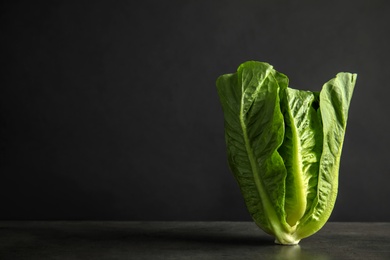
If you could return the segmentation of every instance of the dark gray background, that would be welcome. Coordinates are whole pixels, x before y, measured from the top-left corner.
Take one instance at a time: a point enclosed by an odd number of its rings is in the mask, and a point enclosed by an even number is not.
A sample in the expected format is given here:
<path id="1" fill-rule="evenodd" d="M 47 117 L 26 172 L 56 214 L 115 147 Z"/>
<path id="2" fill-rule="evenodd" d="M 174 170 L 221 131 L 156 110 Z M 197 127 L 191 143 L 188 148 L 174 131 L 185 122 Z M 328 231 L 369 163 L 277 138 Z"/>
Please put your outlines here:
<path id="1" fill-rule="evenodd" d="M 90 1 L 56 1 L 45 5 L 30 1 L 3 1 L 1 5 L 1 157 L 0 180 L 1 219 L 98 219 L 129 220 L 249 220 L 241 195 L 227 166 L 223 130 L 223 117 L 215 87 L 215 79 L 221 74 L 234 72 L 239 64 L 247 60 L 267 61 L 289 77 L 291 86 L 299 89 L 320 90 L 322 85 L 340 71 L 358 72 L 358 79 L 350 110 L 350 114 L 340 171 L 340 191 L 331 221 L 390 221 L 389 121 L 388 110 L 390 89 L 388 76 L 390 69 L 390 1 L 227 1 Z"/>

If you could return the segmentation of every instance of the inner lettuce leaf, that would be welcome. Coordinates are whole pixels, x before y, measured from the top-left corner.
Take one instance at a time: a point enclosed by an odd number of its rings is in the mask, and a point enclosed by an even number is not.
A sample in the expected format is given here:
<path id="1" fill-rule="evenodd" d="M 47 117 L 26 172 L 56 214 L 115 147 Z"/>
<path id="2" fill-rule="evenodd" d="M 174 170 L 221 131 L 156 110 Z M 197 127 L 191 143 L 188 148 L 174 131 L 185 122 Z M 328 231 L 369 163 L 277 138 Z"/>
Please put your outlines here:
<path id="1" fill-rule="evenodd" d="M 268 63 L 253 61 L 248 61 L 239 66 L 236 73 L 222 75 L 216 80 L 217 89 L 224 114 L 225 136 L 229 166 L 237 181 L 249 212 L 255 223 L 266 232 L 275 237 L 275 242 L 281 244 L 297 244 L 302 239 L 315 233 L 326 223 L 334 207 L 338 188 L 338 173 L 342 148 L 346 127 L 349 106 L 356 81 L 357 75 L 349 73 L 340 73 L 334 78 L 324 84 L 320 92 L 305 91 L 288 88 L 288 77 L 277 71 Z"/>

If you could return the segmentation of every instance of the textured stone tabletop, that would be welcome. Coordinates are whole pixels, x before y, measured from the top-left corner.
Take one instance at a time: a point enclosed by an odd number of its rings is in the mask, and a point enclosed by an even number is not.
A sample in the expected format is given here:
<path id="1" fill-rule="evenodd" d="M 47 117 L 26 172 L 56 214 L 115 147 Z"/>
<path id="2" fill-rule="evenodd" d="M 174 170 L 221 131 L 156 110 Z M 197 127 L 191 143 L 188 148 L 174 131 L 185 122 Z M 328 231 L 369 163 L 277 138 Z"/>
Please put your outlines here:
<path id="1" fill-rule="evenodd" d="M 272 238 L 259 229 L 251 222 L 125 222 L 55 221 L 44 222 L 40 221 L 1 221 L 0 226 L 0 259 L 4 260 L 35 259 L 313 259 L 317 260 L 340 259 L 390 259 L 390 223 L 327 223 L 324 228 L 314 235 L 301 241 L 298 246 L 285 246 L 275 245 Z"/>

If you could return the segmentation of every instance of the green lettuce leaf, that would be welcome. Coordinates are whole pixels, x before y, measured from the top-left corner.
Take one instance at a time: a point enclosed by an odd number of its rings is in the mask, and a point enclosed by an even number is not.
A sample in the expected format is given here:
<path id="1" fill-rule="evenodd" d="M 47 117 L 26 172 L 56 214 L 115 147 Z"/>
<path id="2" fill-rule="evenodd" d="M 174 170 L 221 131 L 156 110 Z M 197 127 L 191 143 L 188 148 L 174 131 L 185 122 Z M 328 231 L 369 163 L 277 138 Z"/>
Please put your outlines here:
<path id="1" fill-rule="evenodd" d="M 240 65 L 236 73 L 223 75 L 218 78 L 216 84 L 224 115 L 226 144 L 229 165 L 237 181 L 249 212 L 256 224 L 266 232 L 274 236 L 279 244 L 296 244 L 303 238 L 309 236 L 319 230 L 326 222 L 333 208 L 337 193 L 339 164 L 346 125 L 348 109 L 356 79 L 356 74 L 340 73 L 325 85 L 320 93 L 292 89 L 288 87 L 288 78 L 283 74 L 274 70 L 272 66 L 263 62 L 249 61 Z"/>

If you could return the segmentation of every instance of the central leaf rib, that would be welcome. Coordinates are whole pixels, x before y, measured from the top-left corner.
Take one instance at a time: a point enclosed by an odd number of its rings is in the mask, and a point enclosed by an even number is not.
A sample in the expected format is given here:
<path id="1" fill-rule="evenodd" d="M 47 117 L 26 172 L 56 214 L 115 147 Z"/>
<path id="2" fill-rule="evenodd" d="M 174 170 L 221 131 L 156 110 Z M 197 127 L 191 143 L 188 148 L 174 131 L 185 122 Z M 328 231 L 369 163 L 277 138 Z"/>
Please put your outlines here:
<path id="1" fill-rule="evenodd" d="M 300 219 L 305 213 L 307 203 L 306 199 L 306 195 L 307 185 L 304 184 L 303 173 L 302 169 L 303 167 L 301 154 L 302 148 L 300 143 L 299 134 L 295 125 L 293 121 L 293 117 L 290 109 L 289 113 L 290 119 L 289 123 L 291 127 L 292 139 L 292 171 L 294 191 L 296 191 L 290 196 L 291 199 L 286 206 L 287 222 L 290 226 L 295 226 Z M 289 205 L 293 205 L 292 207 Z"/>

